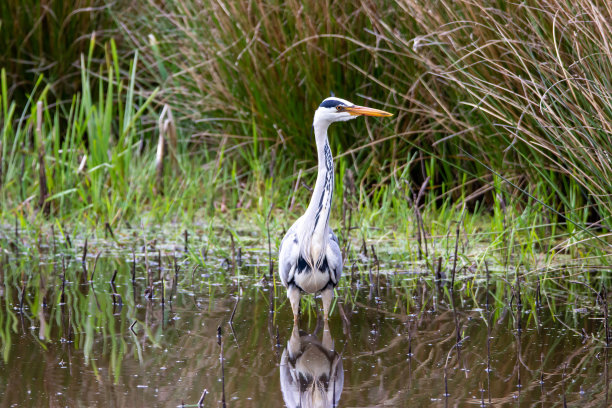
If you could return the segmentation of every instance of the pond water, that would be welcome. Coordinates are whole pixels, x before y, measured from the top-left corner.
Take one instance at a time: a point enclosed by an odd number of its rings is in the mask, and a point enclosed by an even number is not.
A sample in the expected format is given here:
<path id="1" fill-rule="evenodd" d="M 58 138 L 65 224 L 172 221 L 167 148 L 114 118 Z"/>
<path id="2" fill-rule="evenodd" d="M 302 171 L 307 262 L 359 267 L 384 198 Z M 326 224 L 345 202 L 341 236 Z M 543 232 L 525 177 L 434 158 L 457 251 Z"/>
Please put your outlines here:
<path id="1" fill-rule="evenodd" d="M 354 279 L 344 275 L 328 326 L 321 319 L 320 300 L 304 297 L 299 329 L 293 327 L 291 308 L 282 287 L 269 283 L 263 266 L 245 263 L 234 271 L 221 259 L 209 270 L 180 265 L 176 276 L 172 258 L 165 258 L 159 271 L 151 259 L 148 276 L 140 266 L 133 284 L 130 255 L 100 258 L 92 282 L 78 282 L 82 266 L 78 257 L 50 262 L 7 260 L 3 261 L 0 294 L 0 337 L 2 345 L 0 364 L 0 406 L 138 407 L 143 406 L 196 406 L 203 396 L 202 406 L 257 407 L 310 406 L 368 407 L 551 406 L 609 406 L 608 353 L 604 343 L 602 314 L 594 297 L 572 298 L 545 292 L 538 308 L 525 301 L 519 313 L 516 298 L 493 291 L 503 277 L 491 275 L 491 296 L 486 296 L 486 282 L 463 275 L 463 289 L 452 295 L 416 271 L 372 276 L 367 268 Z M 11 273 L 11 268 L 22 268 L 20 273 Z M 164 280 L 163 302 L 160 276 Z M 116 269 L 114 284 L 109 283 Z M 152 300 L 147 295 L 154 288 Z"/>

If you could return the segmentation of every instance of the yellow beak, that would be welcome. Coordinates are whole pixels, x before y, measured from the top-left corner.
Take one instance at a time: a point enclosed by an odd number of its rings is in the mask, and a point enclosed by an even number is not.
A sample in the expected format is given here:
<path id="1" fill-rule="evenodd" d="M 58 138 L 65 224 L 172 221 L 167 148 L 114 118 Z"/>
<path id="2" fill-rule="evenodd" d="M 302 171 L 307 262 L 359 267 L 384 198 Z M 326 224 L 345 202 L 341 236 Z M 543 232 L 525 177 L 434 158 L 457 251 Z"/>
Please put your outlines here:
<path id="1" fill-rule="evenodd" d="M 344 111 L 348 112 L 352 115 L 358 116 L 359 115 L 369 116 L 382 117 L 389 117 L 394 115 L 388 112 L 372 108 L 354 105 L 355 106 L 350 106 L 344 107 Z"/>

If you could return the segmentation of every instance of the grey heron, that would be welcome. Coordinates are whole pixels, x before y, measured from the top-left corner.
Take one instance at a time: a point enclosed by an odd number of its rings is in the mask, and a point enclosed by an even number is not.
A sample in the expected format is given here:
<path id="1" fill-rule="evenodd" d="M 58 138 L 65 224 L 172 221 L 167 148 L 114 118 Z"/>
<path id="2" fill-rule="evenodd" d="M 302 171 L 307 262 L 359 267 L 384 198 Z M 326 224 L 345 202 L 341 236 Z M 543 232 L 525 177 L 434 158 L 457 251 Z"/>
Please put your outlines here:
<path id="1" fill-rule="evenodd" d="M 294 315 L 294 323 L 297 323 L 301 293 L 321 293 L 324 311 L 324 319 L 327 320 L 334 289 L 340 278 L 343 266 L 342 255 L 337 238 L 329 226 L 329 219 L 334 188 L 334 178 L 333 157 L 328 141 L 327 130 L 331 123 L 351 120 L 359 116 L 392 116 L 392 114 L 381 110 L 356 105 L 346 100 L 330 96 L 322 102 L 314 114 L 313 127 L 318 156 L 318 172 L 316 182 L 310 202 L 304 214 L 290 227 L 281 243 L 279 251 L 279 272 L 280 278 L 287 291 Z"/>

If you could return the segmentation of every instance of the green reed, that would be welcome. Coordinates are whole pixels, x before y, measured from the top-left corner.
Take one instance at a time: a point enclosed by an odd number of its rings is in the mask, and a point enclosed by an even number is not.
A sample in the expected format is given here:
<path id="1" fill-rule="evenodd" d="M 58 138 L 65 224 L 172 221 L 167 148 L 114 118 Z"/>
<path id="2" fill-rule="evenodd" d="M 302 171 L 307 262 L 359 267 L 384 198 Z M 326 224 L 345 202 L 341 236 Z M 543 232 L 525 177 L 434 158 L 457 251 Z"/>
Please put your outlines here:
<path id="1" fill-rule="evenodd" d="M 318 3 L 234 2 L 221 7 L 184 0 L 172 4 L 163 16 L 145 0 L 138 7 L 144 11 L 137 19 L 124 20 L 126 33 L 142 51 L 147 68 L 142 73 L 143 82 L 163 84 L 161 92 L 183 119 L 181 126 L 202 135 L 212 157 L 230 163 L 234 174 L 257 178 L 262 174 L 262 163 L 285 162 L 282 175 L 297 175 L 299 169 L 313 165 L 316 155 L 301 147 L 313 145 L 310 124 L 313 109 L 330 91 L 358 102 L 382 105 L 396 113 L 395 122 L 369 121 L 351 122 L 348 129 L 331 129 L 331 146 L 342 168 L 351 170 L 360 195 L 379 204 L 379 189 L 396 179 L 395 187 L 418 189 L 428 176 L 425 201 L 430 205 L 466 200 L 467 210 L 482 209 L 495 213 L 495 221 L 500 221 L 500 202 L 521 212 L 533 206 L 541 206 L 542 212 L 533 211 L 552 231 L 559 223 L 568 234 L 566 248 L 581 242 L 609 245 L 610 209 L 609 108 L 610 49 L 609 8 L 601 1 L 562 2 L 554 0 L 513 5 L 477 4 L 471 1 L 422 3 L 411 5 L 381 2 L 321 7 Z M 147 44 L 137 42 L 153 26 L 167 35 Z M 307 182 L 314 179 L 311 171 L 302 175 Z M 190 16 L 176 20 L 172 15 Z M 501 223 L 495 230 L 506 230 Z"/>

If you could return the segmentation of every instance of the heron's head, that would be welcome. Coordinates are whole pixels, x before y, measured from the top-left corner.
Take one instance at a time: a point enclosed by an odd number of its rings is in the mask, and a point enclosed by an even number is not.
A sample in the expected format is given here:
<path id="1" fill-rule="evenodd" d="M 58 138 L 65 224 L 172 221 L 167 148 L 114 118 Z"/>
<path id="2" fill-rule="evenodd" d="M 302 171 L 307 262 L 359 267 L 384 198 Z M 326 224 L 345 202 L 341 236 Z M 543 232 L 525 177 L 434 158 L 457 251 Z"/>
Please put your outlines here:
<path id="1" fill-rule="evenodd" d="M 359 116 L 370 116 L 385 117 L 392 116 L 392 114 L 381 110 L 360 106 L 354 104 L 346 100 L 335 97 L 329 97 L 324 100 L 316 111 L 314 116 L 313 125 L 326 123 L 328 125 L 334 122 L 351 120 Z"/>

